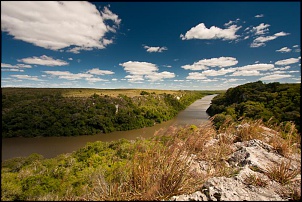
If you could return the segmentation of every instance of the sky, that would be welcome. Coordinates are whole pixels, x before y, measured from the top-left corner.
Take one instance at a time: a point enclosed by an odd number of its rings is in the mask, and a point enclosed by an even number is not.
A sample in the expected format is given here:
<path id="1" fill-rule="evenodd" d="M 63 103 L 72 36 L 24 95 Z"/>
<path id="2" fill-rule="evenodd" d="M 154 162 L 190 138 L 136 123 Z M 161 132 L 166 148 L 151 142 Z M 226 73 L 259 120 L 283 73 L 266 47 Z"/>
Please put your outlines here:
<path id="1" fill-rule="evenodd" d="M 280 2 L 164 2 L 120 2 L 50 1 L 1 1 L 1 87 L 73 88 L 121 89 L 125 88 L 148 89 L 191 90 L 223 90 L 250 82 L 255 82 L 260 80 L 265 83 L 277 82 L 284 83 L 301 83 L 301 19 L 300 1 Z"/>

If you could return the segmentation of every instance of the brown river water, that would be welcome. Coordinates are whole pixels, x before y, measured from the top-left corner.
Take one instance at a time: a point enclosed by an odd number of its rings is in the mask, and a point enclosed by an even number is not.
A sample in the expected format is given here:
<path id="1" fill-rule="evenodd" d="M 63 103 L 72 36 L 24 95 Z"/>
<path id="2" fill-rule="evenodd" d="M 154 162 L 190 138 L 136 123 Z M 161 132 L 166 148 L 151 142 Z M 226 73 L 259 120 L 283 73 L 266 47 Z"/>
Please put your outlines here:
<path id="1" fill-rule="evenodd" d="M 209 117 L 205 110 L 210 106 L 212 98 L 216 96 L 216 94 L 206 96 L 196 101 L 184 110 L 179 113 L 176 118 L 166 122 L 150 127 L 126 131 L 118 131 L 110 133 L 104 134 L 90 135 L 71 137 L 48 137 L 26 138 L 6 138 L 2 139 L 2 161 L 5 160 L 16 157 L 24 157 L 29 155 L 33 153 L 37 153 L 42 155 L 46 158 L 51 158 L 55 157 L 60 154 L 66 153 L 70 153 L 79 149 L 85 146 L 88 142 L 101 141 L 112 141 L 117 140 L 122 138 L 131 140 L 135 140 L 137 137 L 141 137 L 145 138 L 152 137 L 155 132 L 161 129 L 165 130 L 169 128 L 169 126 L 176 125 L 180 126 L 191 125 L 193 124 L 198 126 L 204 122 L 208 121 Z"/>

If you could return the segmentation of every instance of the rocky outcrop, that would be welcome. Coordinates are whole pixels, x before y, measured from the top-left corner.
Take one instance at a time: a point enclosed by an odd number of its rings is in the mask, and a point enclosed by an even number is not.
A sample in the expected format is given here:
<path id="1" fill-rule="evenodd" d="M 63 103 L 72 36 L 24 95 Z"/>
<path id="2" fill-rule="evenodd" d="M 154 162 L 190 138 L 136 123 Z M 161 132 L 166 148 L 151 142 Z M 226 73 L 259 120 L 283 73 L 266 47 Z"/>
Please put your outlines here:
<path id="1" fill-rule="evenodd" d="M 219 177 L 212 177 L 207 180 L 201 185 L 200 189 L 193 193 L 174 196 L 168 200 L 173 201 L 244 201 L 242 200 L 251 201 L 286 201 L 290 199 L 284 193 L 290 189 L 286 184 L 282 184 L 269 178 L 268 175 L 268 169 L 283 162 L 290 162 L 290 167 L 288 167 L 289 171 L 301 170 L 301 154 L 297 154 L 289 159 L 277 153 L 272 146 L 258 139 L 254 139 L 248 141 L 233 143 L 233 152 L 224 162 L 231 168 L 238 168 L 239 172 L 235 175 L 231 177 L 227 177 L 223 176 Z M 192 165 L 195 170 L 199 168 L 199 173 L 207 173 L 206 169 L 208 169 L 207 162 L 201 161 L 195 161 Z M 300 191 L 299 195 L 301 196 L 300 186 L 301 188 L 301 174 L 297 174 L 295 178 L 291 180 L 292 186 L 296 187 L 296 191 Z M 214 140 L 210 142 L 213 144 Z"/>

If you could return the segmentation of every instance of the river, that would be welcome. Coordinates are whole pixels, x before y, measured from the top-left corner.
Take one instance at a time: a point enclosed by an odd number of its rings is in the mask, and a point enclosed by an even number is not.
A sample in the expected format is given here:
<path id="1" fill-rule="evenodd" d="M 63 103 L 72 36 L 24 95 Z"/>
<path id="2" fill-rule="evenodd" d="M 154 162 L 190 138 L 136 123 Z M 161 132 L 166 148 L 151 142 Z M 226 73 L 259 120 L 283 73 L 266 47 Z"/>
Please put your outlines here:
<path id="1" fill-rule="evenodd" d="M 196 101 L 184 110 L 179 113 L 175 118 L 169 121 L 156 125 L 152 127 L 147 127 L 139 129 L 127 131 L 118 131 L 110 133 L 104 134 L 90 135 L 71 137 L 47 137 L 25 138 L 20 137 L 16 138 L 6 138 L 2 139 L 2 161 L 5 160 L 16 157 L 24 157 L 29 155 L 33 153 L 38 153 L 42 155 L 46 158 L 51 158 L 55 157 L 60 154 L 72 152 L 80 148 L 85 146 L 87 142 L 102 141 L 112 141 L 117 140 L 123 138 L 131 140 L 134 140 L 138 137 L 142 137 L 147 138 L 152 136 L 157 131 L 161 129 L 165 130 L 172 125 L 177 125 L 181 126 L 188 125 L 199 125 L 208 120 L 209 117 L 205 110 L 210 106 L 212 99 L 218 94 L 206 96 Z"/>

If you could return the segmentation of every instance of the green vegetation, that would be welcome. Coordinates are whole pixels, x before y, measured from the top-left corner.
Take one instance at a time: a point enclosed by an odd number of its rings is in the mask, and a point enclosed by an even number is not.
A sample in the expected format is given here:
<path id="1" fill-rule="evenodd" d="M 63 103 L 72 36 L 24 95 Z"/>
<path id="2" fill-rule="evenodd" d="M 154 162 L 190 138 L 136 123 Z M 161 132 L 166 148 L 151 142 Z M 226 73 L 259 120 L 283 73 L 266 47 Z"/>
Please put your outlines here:
<path id="1" fill-rule="evenodd" d="M 214 98 L 210 107 L 208 108 L 207 113 L 211 116 L 215 115 L 214 120 L 217 129 L 219 128 L 223 122 L 227 119 L 234 121 L 240 120 L 241 118 L 250 119 L 261 119 L 265 122 L 271 124 L 278 124 L 283 123 L 285 127 L 287 122 L 293 122 L 297 128 L 299 132 L 301 132 L 300 125 L 300 98 L 301 100 L 300 92 L 301 84 L 281 84 L 277 82 L 265 84 L 258 80 L 257 82 L 249 83 L 228 89 L 226 92 L 219 95 Z"/>
<path id="2" fill-rule="evenodd" d="M 205 181 L 212 177 L 224 176 L 231 177 L 239 173 L 241 167 L 231 167 L 223 161 L 233 152 L 233 143 L 238 141 L 237 134 L 240 134 L 241 140 L 246 140 L 256 137 L 269 144 L 273 143 L 273 139 L 282 139 L 290 149 L 291 154 L 300 153 L 300 140 L 295 130 L 291 133 L 287 133 L 285 140 L 279 128 L 272 136 L 267 136 L 263 129 L 261 120 L 251 121 L 243 120 L 238 124 L 246 126 L 239 128 L 227 122 L 223 123 L 219 132 L 210 123 L 197 127 L 193 125 L 182 128 L 170 127 L 165 131 L 147 139 L 137 139 L 133 141 L 122 139 L 110 142 L 97 141 L 92 143 L 88 143 L 82 148 L 69 154 L 63 154 L 51 159 L 46 159 L 36 153 L 26 157 L 15 158 L 2 162 L 1 177 L 1 201 L 24 200 L 69 201 L 134 200 L 168 200 L 171 196 L 190 193 L 200 189 Z M 276 166 L 263 173 L 289 190 L 296 188 L 296 184 L 290 181 L 300 173 L 300 169 L 290 170 L 290 161 Z M 265 187 L 267 182 L 255 175 L 247 178 L 244 183 L 257 186 Z M 197 172 L 191 166 L 195 158 L 206 162 L 207 168 L 206 172 Z M 288 198 L 300 198 L 300 195 L 289 192 L 283 197 Z M 257 136 L 252 135 L 257 132 Z M 217 140 L 213 142 L 213 138 Z"/>
<path id="3" fill-rule="evenodd" d="M 206 91 L 170 91 L 152 90 L 106 90 L 84 89 L 58 89 L 12 88 L 2 88 L 2 138 L 13 137 L 61 136 L 67 136 L 90 135 L 100 133 L 106 133 L 114 131 L 121 131 L 141 128 L 147 126 L 153 126 L 154 124 L 169 120 L 176 116 L 178 112 L 184 109 L 196 100 L 208 94 L 213 94 L 216 92 Z M 124 94 L 132 95 L 131 97 Z"/>

